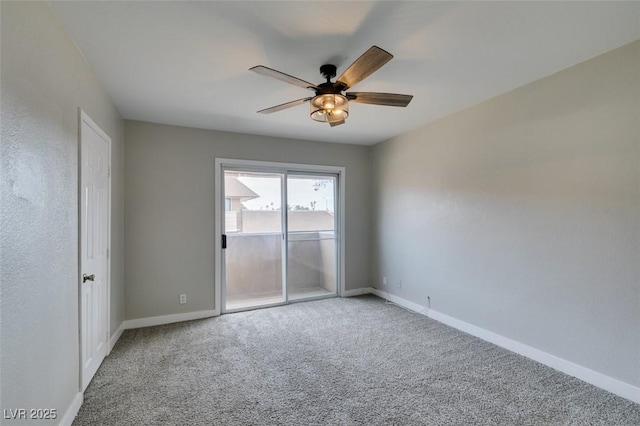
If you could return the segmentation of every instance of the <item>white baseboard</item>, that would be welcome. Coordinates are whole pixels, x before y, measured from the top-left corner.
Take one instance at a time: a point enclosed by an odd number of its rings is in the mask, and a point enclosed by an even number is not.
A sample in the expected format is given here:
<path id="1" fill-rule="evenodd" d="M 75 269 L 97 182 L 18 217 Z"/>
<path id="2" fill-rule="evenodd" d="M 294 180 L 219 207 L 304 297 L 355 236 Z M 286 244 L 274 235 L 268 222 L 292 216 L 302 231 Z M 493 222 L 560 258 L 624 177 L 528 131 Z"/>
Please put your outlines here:
<path id="1" fill-rule="evenodd" d="M 574 377 L 629 400 L 640 404 L 640 388 L 556 356 L 482 328 L 431 309 L 377 289 L 371 287 L 371 293 L 408 309 L 427 316 L 430 318 L 506 349 L 541 363 L 554 369 Z"/>
<path id="2" fill-rule="evenodd" d="M 536 361 L 605 390 L 640 404 L 640 388 L 611 377 L 551 354 L 468 323 L 431 309 L 427 313 L 428 317 L 448 325 L 501 347 Z"/>
<path id="3" fill-rule="evenodd" d="M 204 311 L 198 311 L 185 313 L 151 317 L 137 319 L 127 320 L 123 322 L 124 329 L 132 329 L 167 324 L 185 321 L 207 318 L 219 315 L 219 312 L 215 310 L 206 310 Z"/>
<path id="4" fill-rule="evenodd" d="M 123 333 L 125 329 L 125 322 L 123 321 L 115 332 L 111 337 L 109 343 L 107 355 L 109 354 Z"/>
<path id="5" fill-rule="evenodd" d="M 59 426 L 71 426 L 82 405 L 83 401 L 83 392 L 78 392 L 70 405 L 63 416 L 60 421 Z"/>
<path id="6" fill-rule="evenodd" d="M 341 297 L 350 297 L 362 295 L 371 293 L 372 289 L 371 287 L 364 287 L 362 288 L 354 289 L 350 290 L 346 290 L 341 293 Z"/>
<path id="7" fill-rule="evenodd" d="M 425 314 L 426 309 L 425 307 L 389 293 L 385 291 L 375 288 L 371 288 L 371 294 L 374 294 L 379 297 L 387 300 L 417 313 Z"/>

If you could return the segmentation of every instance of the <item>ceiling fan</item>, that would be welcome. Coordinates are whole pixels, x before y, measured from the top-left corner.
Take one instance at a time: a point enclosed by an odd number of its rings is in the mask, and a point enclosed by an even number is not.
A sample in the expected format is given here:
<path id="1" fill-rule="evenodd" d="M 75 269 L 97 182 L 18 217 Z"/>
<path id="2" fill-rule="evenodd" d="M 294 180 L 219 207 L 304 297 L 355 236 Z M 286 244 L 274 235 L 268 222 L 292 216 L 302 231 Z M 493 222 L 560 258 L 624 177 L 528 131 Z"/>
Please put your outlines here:
<path id="1" fill-rule="evenodd" d="M 376 46 L 372 46 L 346 69 L 334 83 L 330 80 L 336 76 L 337 66 L 330 64 L 320 66 L 320 74 L 326 78 L 326 82 L 317 85 L 270 68 L 260 65 L 250 68 L 250 70 L 315 92 L 315 96 L 303 98 L 261 110 L 257 113 L 268 114 L 303 104 L 310 101 L 310 115 L 312 119 L 321 122 L 328 123 L 333 127 L 344 123 L 349 114 L 349 101 L 354 102 L 387 106 L 406 107 L 412 99 L 413 95 L 370 92 L 344 92 L 352 87 L 376 71 L 392 59 L 393 55 Z"/>

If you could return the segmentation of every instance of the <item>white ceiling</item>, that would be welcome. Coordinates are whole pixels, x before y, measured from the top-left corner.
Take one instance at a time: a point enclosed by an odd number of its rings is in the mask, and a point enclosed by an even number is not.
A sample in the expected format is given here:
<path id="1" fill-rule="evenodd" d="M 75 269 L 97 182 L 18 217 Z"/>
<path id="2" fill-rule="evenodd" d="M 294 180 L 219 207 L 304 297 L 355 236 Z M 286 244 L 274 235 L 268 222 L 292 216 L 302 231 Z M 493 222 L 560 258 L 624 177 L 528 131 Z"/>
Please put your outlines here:
<path id="1" fill-rule="evenodd" d="M 300 139 L 372 145 L 640 38 L 640 2 L 325 2 L 223 1 L 207 2 L 120 2 L 54 1 L 53 7 L 92 67 L 124 118 L 176 125 Z M 318 69 L 324 62 L 338 65 L 338 75 L 371 45 L 377 45 L 395 55 L 394 59 L 352 90 L 414 94 L 414 99 L 406 109 L 352 103 L 346 124 L 334 128 L 310 120 L 307 104 L 269 115 L 256 114 L 257 110 L 308 96 L 310 91 L 247 71 L 253 65 L 264 65 L 315 83 L 323 82 Z"/>

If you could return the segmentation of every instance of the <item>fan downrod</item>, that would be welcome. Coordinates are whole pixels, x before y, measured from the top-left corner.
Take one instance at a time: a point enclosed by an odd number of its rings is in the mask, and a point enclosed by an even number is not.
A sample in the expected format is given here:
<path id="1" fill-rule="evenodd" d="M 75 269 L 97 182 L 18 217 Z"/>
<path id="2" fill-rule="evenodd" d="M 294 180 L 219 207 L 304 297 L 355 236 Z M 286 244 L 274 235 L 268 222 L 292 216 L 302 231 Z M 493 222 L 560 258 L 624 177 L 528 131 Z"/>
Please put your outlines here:
<path id="1" fill-rule="evenodd" d="M 335 65 L 329 64 L 325 64 L 320 67 L 320 74 L 324 77 L 326 78 L 329 84 L 330 80 L 336 76 L 337 67 Z"/>

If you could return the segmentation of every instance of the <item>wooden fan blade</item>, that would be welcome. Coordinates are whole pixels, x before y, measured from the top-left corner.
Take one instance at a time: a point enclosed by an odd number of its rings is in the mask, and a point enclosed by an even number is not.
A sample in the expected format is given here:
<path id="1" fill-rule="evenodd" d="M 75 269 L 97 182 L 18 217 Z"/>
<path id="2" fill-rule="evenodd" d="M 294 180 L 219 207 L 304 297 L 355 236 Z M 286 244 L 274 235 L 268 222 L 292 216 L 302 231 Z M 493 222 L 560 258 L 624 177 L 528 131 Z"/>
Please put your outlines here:
<path id="1" fill-rule="evenodd" d="M 304 98 L 296 100 L 275 106 L 265 109 L 256 112 L 259 112 L 257 113 L 268 114 L 272 113 L 300 105 L 312 99 L 311 97 L 307 97 L 309 98 Z"/>
<path id="2" fill-rule="evenodd" d="M 291 84 L 311 90 L 315 91 L 317 88 L 317 86 L 311 83 L 281 72 L 261 65 L 259 65 L 249 69 L 249 70 L 257 73 L 263 75 L 275 78 L 285 82 Z"/>
<path id="3" fill-rule="evenodd" d="M 393 58 L 393 55 L 376 46 L 372 46 L 362 55 L 347 68 L 336 81 L 345 85 L 345 90 L 355 85 L 376 71 Z"/>
<path id="4" fill-rule="evenodd" d="M 345 123 L 345 120 L 340 120 L 342 121 L 331 122 L 329 123 L 331 127 L 334 127 Z"/>
<path id="5" fill-rule="evenodd" d="M 352 102 L 399 107 L 405 107 L 409 104 L 413 97 L 412 95 L 386 93 L 366 92 L 347 92 L 346 97 Z"/>

